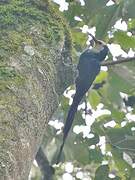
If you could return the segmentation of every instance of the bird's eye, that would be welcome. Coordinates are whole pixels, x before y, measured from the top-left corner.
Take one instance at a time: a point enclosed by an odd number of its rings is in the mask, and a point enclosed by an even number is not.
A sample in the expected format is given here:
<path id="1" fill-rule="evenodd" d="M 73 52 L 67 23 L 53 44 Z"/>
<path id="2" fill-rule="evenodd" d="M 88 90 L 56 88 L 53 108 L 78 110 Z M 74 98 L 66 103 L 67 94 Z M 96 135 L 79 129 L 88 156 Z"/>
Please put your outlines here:
<path id="1" fill-rule="evenodd" d="M 100 45 L 104 43 L 102 41 L 98 41 L 98 45 L 99 43 Z"/>

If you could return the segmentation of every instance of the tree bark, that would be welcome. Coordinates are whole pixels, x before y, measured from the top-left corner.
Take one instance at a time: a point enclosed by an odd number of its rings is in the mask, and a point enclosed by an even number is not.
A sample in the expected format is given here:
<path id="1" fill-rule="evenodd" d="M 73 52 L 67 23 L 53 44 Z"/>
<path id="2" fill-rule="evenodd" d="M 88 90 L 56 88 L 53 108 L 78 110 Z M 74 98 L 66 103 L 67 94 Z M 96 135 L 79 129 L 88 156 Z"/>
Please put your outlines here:
<path id="1" fill-rule="evenodd" d="M 62 94 L 65 89 L 73 80 L 71 62 L 71 53 L 72 49 L 70 33 L 66 24 L 63 19 L 49 1 L 37 0 L 13 0 L 9 1 L 0 1 L 0 79 L 0 180 L 27 180 L 31 166 L 42 140 L 48 121 L 56 109 L 58 105 L 59 96 Z"/>

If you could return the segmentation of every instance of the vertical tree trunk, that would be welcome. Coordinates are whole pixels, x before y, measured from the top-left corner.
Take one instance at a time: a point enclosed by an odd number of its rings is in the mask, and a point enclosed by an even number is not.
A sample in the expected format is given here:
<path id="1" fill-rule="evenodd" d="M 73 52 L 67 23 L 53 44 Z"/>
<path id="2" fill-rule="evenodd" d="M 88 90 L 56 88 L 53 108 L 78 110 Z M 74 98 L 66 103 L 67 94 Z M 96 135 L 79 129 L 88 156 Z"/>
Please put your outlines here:
<path id="1" fill-rule="evenodd" d="M 72 82 L 72 71 L 71 66 L 66 65 L 71 63 L 71 39 L 66 24 L 55 9 L 48 1 L 36 0 L 13 0 L 9 1 L 0 1 L 0 180 L 24 180 L 28 179 L 29 172 L 33 161 L 42 140 L 42 137 L 49 119 L 57 107 L 59 97 L 67 86 Z"/>

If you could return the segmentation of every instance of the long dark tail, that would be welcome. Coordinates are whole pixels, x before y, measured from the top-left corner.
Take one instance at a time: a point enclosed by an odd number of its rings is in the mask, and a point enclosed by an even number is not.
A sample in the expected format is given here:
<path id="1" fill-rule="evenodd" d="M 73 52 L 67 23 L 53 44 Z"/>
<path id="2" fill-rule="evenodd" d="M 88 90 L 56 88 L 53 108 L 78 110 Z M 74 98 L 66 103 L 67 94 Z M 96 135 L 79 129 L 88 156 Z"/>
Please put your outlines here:
<path id="1" fill-rule="evenodd" d="M 81 93 L 78 91 L 76 91 L 76 94 L 74 96 L 72 105 L 70 107 L 66 121 L 65 126 L 64 124 L 63 135 L 63 142 L 60 148 L 59 154 L 58 155 L 56 164 L 58 164 L 60 160 L 61 155 L 65 142 L 66 139 L 69 131 L 72 125 L 76 111 L 77 111 L 77 108 L 82 98 L 85 93 Z"/>

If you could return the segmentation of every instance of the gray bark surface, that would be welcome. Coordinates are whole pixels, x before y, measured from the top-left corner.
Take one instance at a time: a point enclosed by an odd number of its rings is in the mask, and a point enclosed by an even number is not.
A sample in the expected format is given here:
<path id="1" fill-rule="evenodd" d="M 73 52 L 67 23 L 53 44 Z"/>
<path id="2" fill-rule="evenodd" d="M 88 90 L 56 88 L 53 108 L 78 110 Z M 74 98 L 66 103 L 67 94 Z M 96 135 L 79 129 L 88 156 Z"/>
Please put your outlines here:
<path id="1" fill-rule="evenodd" d="M 11 0 L 11 1 L 0 2 L 0 81 L 0 180 L 27 180 L 31 167 L 33 161 L 40 145 L 48 122 L 58 105 L 59 97 L 67 86 L 72 83 L 72 69 L 70 65 L 71 63 L 71 43 L 70 34 L 66 25 L 66 24 L 57 11 L 48 1 L 36 0 L 38 1 L 31 0 L 25 1 Z"/>

